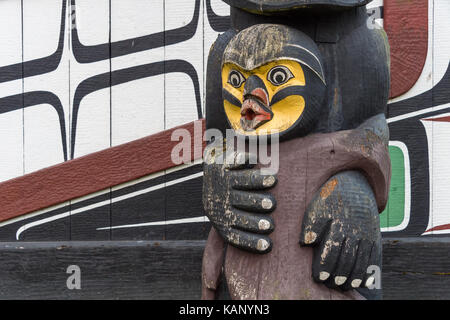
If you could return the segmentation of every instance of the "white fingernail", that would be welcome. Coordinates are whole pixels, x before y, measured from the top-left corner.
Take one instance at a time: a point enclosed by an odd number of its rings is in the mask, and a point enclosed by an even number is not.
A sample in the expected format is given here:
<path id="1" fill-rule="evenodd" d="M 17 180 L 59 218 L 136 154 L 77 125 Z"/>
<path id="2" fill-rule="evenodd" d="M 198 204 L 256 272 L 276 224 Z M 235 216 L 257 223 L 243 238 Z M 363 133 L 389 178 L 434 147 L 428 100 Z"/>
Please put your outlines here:
<path id="1" fill-rule="evenodd" d="M 355 288 L 361 287 L 360 286 L 362 282 L 362 280 L 360 279 L 356 279 L 351 282 L 351 285 L 354 289 Z"/>
<path id="2" fill-rule="evenodd" d="M 268 230 L 270 227 L 270 222 L 268 220 L 262 219 L 261 219 L 258 224 L 259 230 Z"/>
<path id="3" fill-rule="evenodd" d="M 306 243 L 304 244 L 309 244 L 314 243 L 317 237 L 317 235 L 316 233 L 312 231 L 308 231 L 307 233 L 306 231 L 304 242 Z"/>
<path id="4" fill-rule="evenodd" d="M 272 201 L 270 199 L 266 198 L 262 200 L 262 208 L 267 209 L 271 209 L 273 205 Z"/>
<path id="5" fill-rule="evenodd" d="M 322 281 L 324 281 L 328 279 L 330 275 L 328 272 L 322 271 L 321 273 L 320 271 L 319 278 Z"/>
<path id="6" fill-rule="evenodd" d="M 370 277 L 366 280 L 365 287 L 367 287 L 367 288 L 371 286 L 372 286 L 375 281 L 375 278 L 371 276 L 372 277 Z"/>
<path id="7" fill-rule="evenodd" d="M 269 246 L 269 244 L 266 240 L 262 239 L 259 239 L 257 243 L 257 250 L 261 251 L 265 251 Z"/>
<path id="8" fill-rule="evenodd" d="M 264 187 L 268 187 L 272 186 L 275 182 L 275 178 L 272 176 L 268 176 L 263 179 L 263 185 Z"/>
<path id="9" fill-rule="evenodd" d="M 336 276 L 335 279 L 335 284 L 339 286 L 345 283 L 347 279 L 347 277 L 343 276 Z"/>

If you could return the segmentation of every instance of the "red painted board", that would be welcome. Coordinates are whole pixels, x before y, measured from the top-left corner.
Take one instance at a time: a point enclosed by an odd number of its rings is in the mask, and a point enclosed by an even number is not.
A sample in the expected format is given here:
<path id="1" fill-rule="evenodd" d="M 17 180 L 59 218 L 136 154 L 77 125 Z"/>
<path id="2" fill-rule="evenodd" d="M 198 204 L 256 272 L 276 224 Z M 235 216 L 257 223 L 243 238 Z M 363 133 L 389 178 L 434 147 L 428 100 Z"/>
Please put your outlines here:
<path id="1" fill-rule="evenodd" d="M 196 133 L 202 135 L 206 124 L 202 119 L 131 142 L 94 153 L 20 177 L 0 183 L 0 221 L 4 221 L 57 204 L 86 195 L 157 172 L 179 165 L 172 162 L 171 155 L 172 150 L 180 141 L 171 141 L 172 132 L 177 129 L 186 129 L 191 135 L 191 160 L 202 157 L 203 142 L 194 144 L 194 128 L 196 127 Z"/>
<path id="2" fill-rule="evenodd" d="M 384 0 L 384 28 L 387 32 L 391 49 L 391 82 L 390 97 L 392 98 L 400 96 L 410 90 L 417 81 L 422 72 L 427 55 L 428 45 L 428 0 Z"/>

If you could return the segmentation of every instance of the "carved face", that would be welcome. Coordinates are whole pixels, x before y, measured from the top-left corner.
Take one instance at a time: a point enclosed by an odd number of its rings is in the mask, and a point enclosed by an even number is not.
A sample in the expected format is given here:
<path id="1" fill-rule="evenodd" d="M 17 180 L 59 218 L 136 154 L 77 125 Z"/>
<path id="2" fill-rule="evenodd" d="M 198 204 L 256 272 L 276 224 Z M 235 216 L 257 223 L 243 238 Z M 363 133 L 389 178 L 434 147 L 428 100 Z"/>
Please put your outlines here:
<path id="1" fill-rule="evenodd" d="M 286 139 L 305 135 L 311 132 L 321 112 L 325 94 L 326 84 L 319 50 L 313 40 L 298 30 L 282 25 L 263 24 L 250 27 L 241 31 L 231 39 L 224 51 L 221 78 L 224 109 L 229 126 L 240 135 L 252 136 L 270 135 L 278 132 L 281 138 Z"/>
<path id="2" fill-rule="evenodd" d="M 296 61 L 284 59 L 267 63 L 252 70 L 245 70 L 232 63 L 225 63 L 222 69 L 222 79 L 224 102 L 224 108 L 230 125 L 237 133 L 245 135 L 257 135 L 261 133 L 267 134 L 285 131 L 291 127 L 301 116 L 305 108 L 305 101 L 303 94 L 305 83 L 305 77 L 302 66 Z"/>

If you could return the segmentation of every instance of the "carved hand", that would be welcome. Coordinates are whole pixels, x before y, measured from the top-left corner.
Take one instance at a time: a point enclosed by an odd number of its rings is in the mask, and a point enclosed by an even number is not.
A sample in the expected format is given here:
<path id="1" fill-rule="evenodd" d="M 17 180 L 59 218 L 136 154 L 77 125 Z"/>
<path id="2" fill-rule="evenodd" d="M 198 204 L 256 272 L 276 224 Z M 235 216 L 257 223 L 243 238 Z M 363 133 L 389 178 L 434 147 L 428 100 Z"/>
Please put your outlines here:
<path id="1" fill-rule="evenodd" d="M 215 228 L 226 242 L 243 250 L 261 253 L 266 253 L 271 250 L 272 242 L 267 235 L 273 231 L 274 227 L 273 219 L 268 215 L 276 208 L 276 202 L 273 196 L 265 190 L 274 186 L 277 181 L 276 175 L 263 175 L 260 170 L 254 168 L 255 158 L 246 153 L 231 152 L 224 161 L 220 161 L 223 157 L 223 149 L 208 145 L 205 152 L 203 187 L 203 205 L 206 214 Z"/>
<path id="2" fill-rule="evenodd" d="M 379 216 L 377 206 L 373 192 L 365 177 L 357 171 L 345 171 L 330 178 L 314 197 L 308 207 L 303 221 L 300 244 L 314 246 L 313 271 L 313 278 L 331 288 L 340 288 L 345 290 L 362 287 L 367 287 L 373 284 L 374 277 L 367 277 L 367 268 L 371 265 L 381 266 L 381 240 Z"/>

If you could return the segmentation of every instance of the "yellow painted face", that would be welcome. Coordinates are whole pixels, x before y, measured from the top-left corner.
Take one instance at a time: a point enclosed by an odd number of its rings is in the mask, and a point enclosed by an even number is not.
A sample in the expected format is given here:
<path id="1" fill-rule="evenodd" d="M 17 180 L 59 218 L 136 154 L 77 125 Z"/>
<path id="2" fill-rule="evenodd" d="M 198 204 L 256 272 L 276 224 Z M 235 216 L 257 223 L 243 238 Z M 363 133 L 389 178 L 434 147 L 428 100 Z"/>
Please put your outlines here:
<path id="1" fill-rule="evenodd" d="M 239 134 L 252 136 L 283 132 L 291 127 L 301 116 L 305 108 L 305 101 L 302 95 L 296 89 L 305 86 L 305 77 L 301 65 L 296 61 L 286 59 L 270 62 L 251 70 L 245 70 L 234 64 L 230 63 L 224 64 L 222 70 L 222 84 L 227 96 L 232 95 L 228 99 L 224 97 L 224 109 L 231 127 Z"/>

